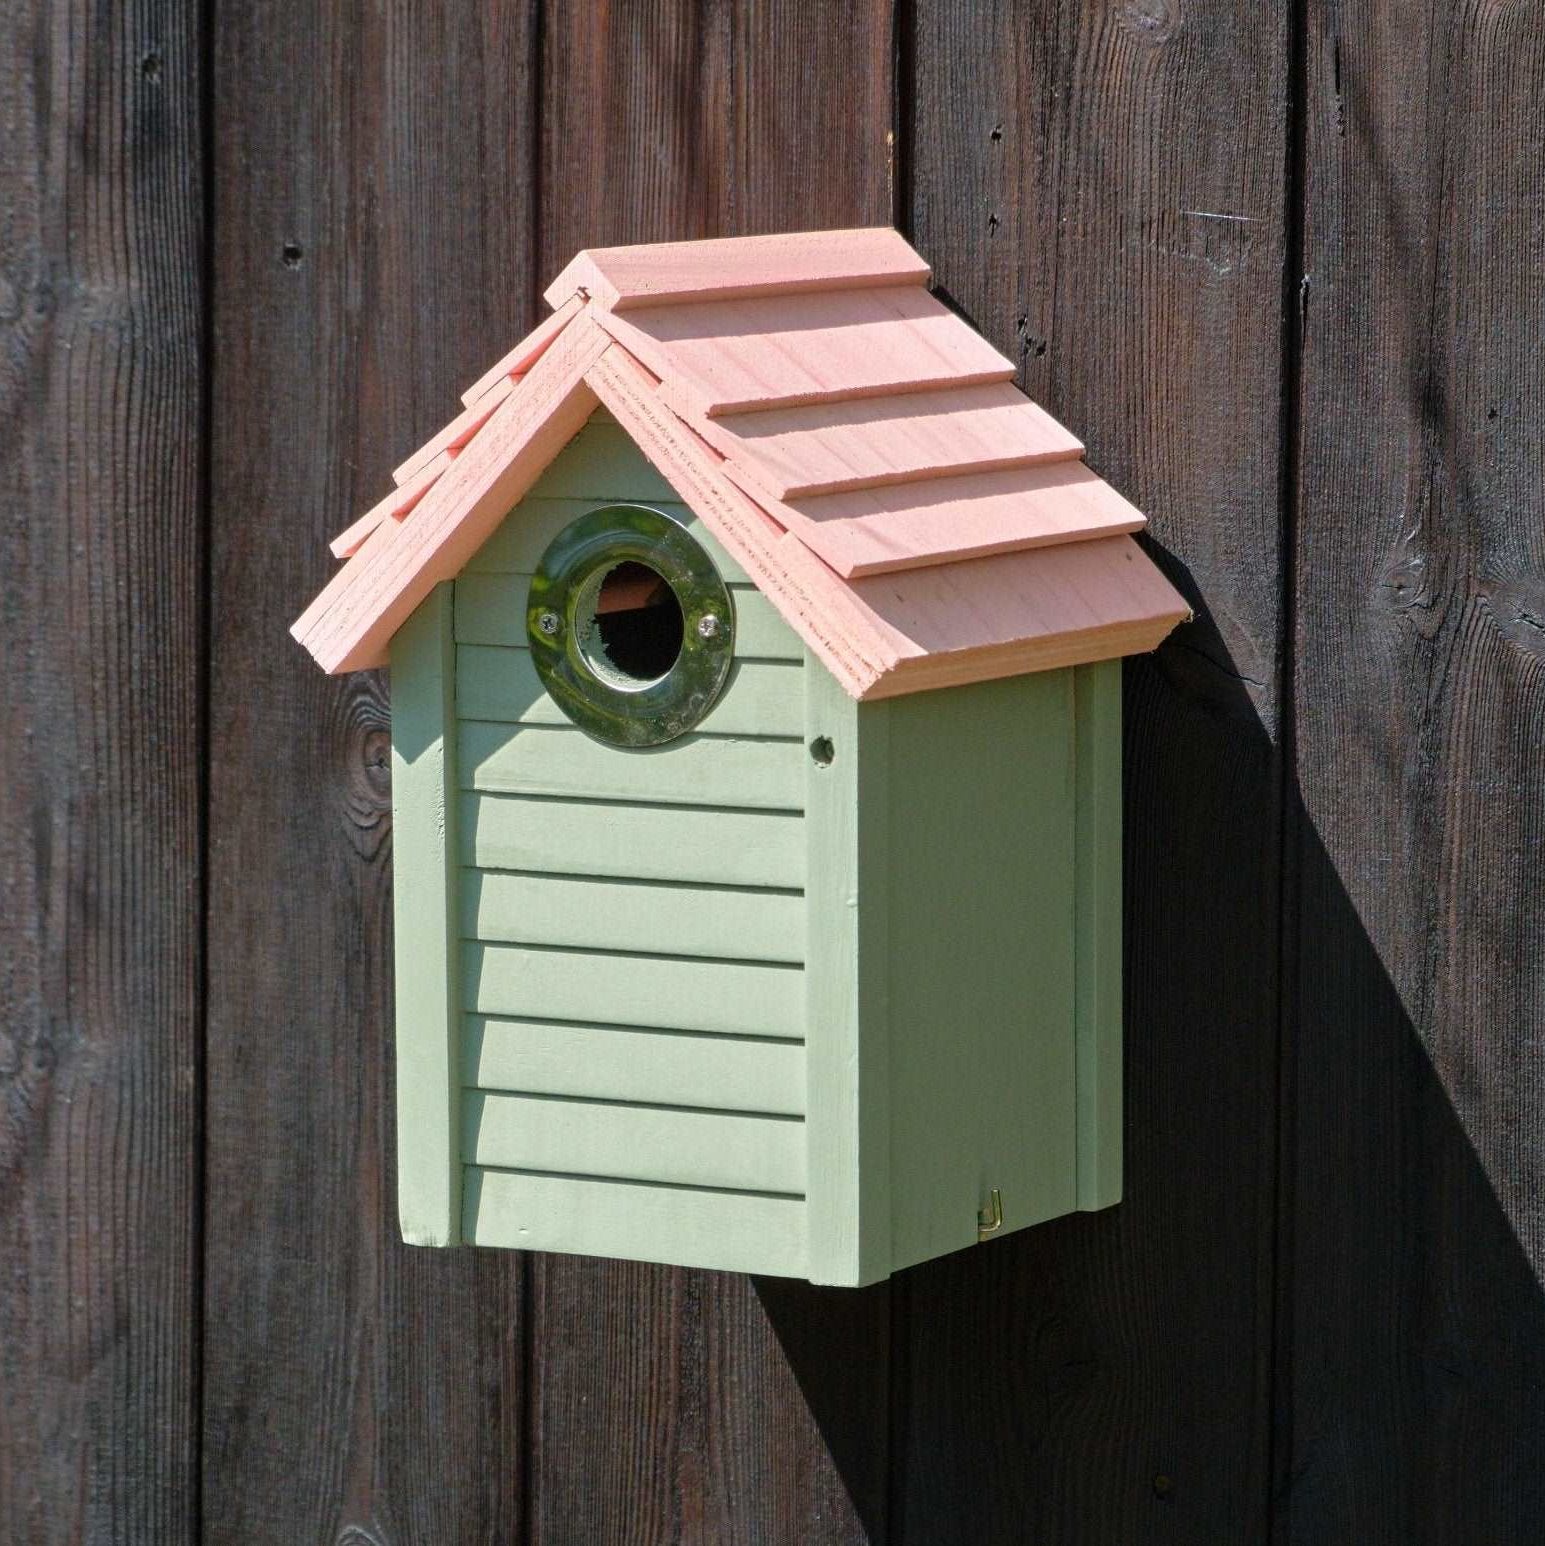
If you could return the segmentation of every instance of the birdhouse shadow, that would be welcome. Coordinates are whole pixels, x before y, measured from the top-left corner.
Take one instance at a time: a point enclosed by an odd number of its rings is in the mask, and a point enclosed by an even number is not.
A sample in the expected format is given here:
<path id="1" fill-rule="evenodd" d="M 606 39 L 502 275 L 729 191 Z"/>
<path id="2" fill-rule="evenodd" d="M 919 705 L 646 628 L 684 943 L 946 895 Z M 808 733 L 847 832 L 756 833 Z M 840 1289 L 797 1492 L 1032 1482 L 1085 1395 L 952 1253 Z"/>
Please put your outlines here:
<path id="1" fill-rule="evenodd" d="M 1306 1539 L 1332 1539 L 1370 1487 L 1404 1499 L 1411 1516 L 1389 1538 L 1506 1539 L 1519 1517 L 1545 1517 L 1545 1481 L 1527 1469 L 1527 1443 L 1496 1454 L 1464 1435 L 1545 1432 L 1545 1212 L 1540 1189 L 1501 1175 L 1507 1122 L 1520 1097 L 1502 1083 L 1524 1028 L 1475 1018 L 1462 1075 L 1439 1076 L 1456 1027 L 1415 1024 L 1257 713 L 1253 684 L 1175 563 L 1158 554 L 1199 615 L 1152 657 L 1128 662 L 1125 685 L 1125 1201 L 1111 1209 L 1059 1219 L 902 1272 L 886 1284 L 856 1292 L 763 1278 L 755 1288 L 872 1545 L 986 1546 L 1065 1538 L 1089 1546 L 1238 1539 L 1238 1523 L 1270 1504 Z"/>

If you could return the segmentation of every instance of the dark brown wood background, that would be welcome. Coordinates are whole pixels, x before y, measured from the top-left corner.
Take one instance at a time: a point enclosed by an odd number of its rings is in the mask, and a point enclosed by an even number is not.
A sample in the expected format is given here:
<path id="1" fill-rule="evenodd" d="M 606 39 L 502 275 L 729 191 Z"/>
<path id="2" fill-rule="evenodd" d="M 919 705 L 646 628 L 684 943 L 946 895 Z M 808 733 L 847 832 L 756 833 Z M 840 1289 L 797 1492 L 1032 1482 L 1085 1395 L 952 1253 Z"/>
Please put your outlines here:
<path id="1" fill-rule="evenodd" d="M 0 1543 L 154 1546 L 676 1546 L 1534 1546 L 1545 1532 L 1545 16 L 1531 0 L 478 0 L 11 1 L 0 36 L 0 1503 Z M 854 1292 L 602 1261 L 402 1248 L 393 1231 L 388 683 L 321 677 L 285 632 L 331 567 L 324 547 L 537 313 L 543 283 L 581 245 L 892 221 L 916 241 L 952 302 L 1022 364 L 1025 389 L 1083 434 L 1095 466 L 1152 514 L 1152 550 L 1195 602 L 1199 620 L 1127 670 L 1128 1199 Z"/>

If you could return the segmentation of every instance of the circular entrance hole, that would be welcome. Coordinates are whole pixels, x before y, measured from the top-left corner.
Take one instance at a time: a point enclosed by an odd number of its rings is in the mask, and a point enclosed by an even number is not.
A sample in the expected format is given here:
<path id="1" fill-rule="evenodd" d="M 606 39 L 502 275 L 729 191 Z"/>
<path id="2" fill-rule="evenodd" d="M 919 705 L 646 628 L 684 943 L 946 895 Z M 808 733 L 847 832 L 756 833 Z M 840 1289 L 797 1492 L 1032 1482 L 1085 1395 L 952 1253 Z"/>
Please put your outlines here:
<path id="1" fill-rule="evenodd" d="M 684 620 L 680 602 L 668 581 L 649 565 L 630 559 L 607 570 L 596 590 L 591 625 L 584 633 L 584 655 L 601 679 L 623 689 L 638 688 L 660 680 L 671 670 L 680 654 L 684 635 Z"/>

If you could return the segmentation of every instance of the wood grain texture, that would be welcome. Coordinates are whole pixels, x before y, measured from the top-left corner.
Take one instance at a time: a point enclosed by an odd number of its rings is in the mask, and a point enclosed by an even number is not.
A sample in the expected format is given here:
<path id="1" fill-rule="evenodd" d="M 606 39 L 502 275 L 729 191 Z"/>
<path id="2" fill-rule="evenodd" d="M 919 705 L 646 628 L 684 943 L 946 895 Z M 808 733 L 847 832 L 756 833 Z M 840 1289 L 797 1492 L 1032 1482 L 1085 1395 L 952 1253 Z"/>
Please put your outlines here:
<path id="1" fill-rule="evenodd" d="M 888 1345 L 888 1291 L 866 1292 L 856 1308 L 816 1297 L 797 1330 L 778 1332 L 746 1279 L 646 1266 L 551 1258 L 533 1262 L 535 1358 L 533 1541 L 555 1546 L 634 1540 L 697 1546 L 859 1546 L 884 1518 Z M 805 0 L 751 0 L 716 8 L 668 0 L 644 13 L 612 3 L 564 0 L 546 5 L 539 265 L 553 275 L 581 248 L 634 242 L 890 223 L 893 17 L 890 0 L 865 0 L 837 9 Z M 808 1397 L 801 1385 L 829 1386 L 838 1367 L 842 1395 L 864 1408 L 862 1420 Z M 566 1462 L 578 1450 L 591 1458 L 582 1470 Z M 833 1446 L 816 1416 L 844 1440 Z"/>
<path id="2" fill-rule="evenodd" d="M 1278 761 L 1274 746 L 1282 573 L 1279 504 L 1280 321 L 1288 90 L 1286 16 L 1238 1 L 979 8 L 920 0 L 911 41 L 915 70 L 909 125 L 912 237 L 955 303 L 1000 346 L 1016 350 L 1025 391 L 1087 442 L 1089 463 L 1145 511 L 1166 571 L 1209 609 L 1147 660 L 1126 665 L 1126 1199 L 1118 1209 L 1065 1219 L 915 1270 L 905 1278 L 909 1378 L 897 1467 L 901 1539 L 945 1546 L 1048 1540 L 1253 1545 L 1265 1538 L 1275 1155 Z"/>
<path id="3" fill-rule="evenodd" d="M 8 9 L 0 40 L 0 470 L 5 492 L 0 544 L 0 1535 L 19 1546 L 112 1542 L 189 1546 L 197 1540 L 201 1081 L 201 667 L 203 507 L 199 444 L 204 369 L 200 121 L 204 21 L 196 9 L 135 0 L 117 8 L 23 2 Z"/>
<path id="4" fill-rule="evenodd" d="M 322 1541 L 368 1546 L 412 1541 L 518 1541 L 523 1487 L 520 1263 L 492 1252 L 410 1250 L 396 1239 L 394 1181 L 388 705 L 381 677 L 326 680 L 283 630 L 332 569 L 325 542 L 376 495 L 385 471 L 444 424 L 458 389 L 535 323 L 536 275 L 529 265 L 532 34 L 526 6 L 427 9 L 394 1 L 366 10 L 300 3 L 226 9 L 216 18 L 212 628 L 209 1123 L 203 1500 L 205 1542 Z"/>
<path id="5" fill-rule="evenodd" d="M 208 56 L 194 14 L 136 0 L 114 11 L 22 4 L 0 44 L 0 378 L 9 517 L 0 530 L 0 928 L 0 1538 L 19 1543 L 325 1541 L 997 1546 L 1009 1542 L 1456 1546 L 1535 1540 L 1543 1531 L 1539 916 L 1541 523 L 1540 20 L 1521 4 L 1248 7 L 1239 0 L 813 6 L 806 0 L 578 6 L 449 8 L 215 7 Z M 1090 463 L 1142 508 L 1201 621 L 1127 674 L 1128 1200 L 1110 1216 L 1062 1220 L 863 1292 L 576 1257 L 408 1251 L 393 1244 L 386 698 L 378 678 L 325 682 L 281 634 L 330 569 L 324 544 L 381 493 L 385 471 L 446 422 L 455 392 L 536 322 L 533 293 L 584 244 L 886 221 L 893 174 L 900 215 L 953 300 L 1021 363 L 1023 385 L 1088 441 Z M 706 812 L 724 831 L 703 843 L 691 807 L 624 807 L 613 816 L 694 851 L 803 879 L 798 817 Z M 523 856 L 590 826 L 575 803 L 469 795 L 477 813 L 539 806 L 552 826 L 469 821 L 477 851 Z M 1292 660 L 1277 648 L 1285 582 L 1275 498 L 1283 436 L 1295 445 Z M 212 59 L 213 229 L 200 228 L 200 58 Z M 199 373 L 211 393 L 208 592 L 199 538 Z M 1275 839 L 1289 839 L 1286 994 L 1278 994 Z M 1286 663 L 1299 790 L 1281 791 L 1275 745 Z M 1272 1062 L 1282 1016 L 1286 1173 L 1274 1178 Z M 1278 392 L 1284 270 L 1304 358 Z M 1268 1260 L 1273 1185 L 1281 1192 L 1275 1392 Z M 1305 201 L 1301 266 L 1284 246 L 1284 195 Z M 209 1121 L 201 1160 L 199 1020 L 207 1002 Z M 211 241 L 213 321 L 203 353 L 201 242 Z M 208 907 L 201 898 L 200 777 L 208 776 Z M 1301 164 L 1285 168 L 1286 108 L 1303 115 Z M 1302 19 L 1302 73 L 1287 73 L 1287 20 Z"/>
<path id="6" fill-rule="evenodd" d="M 1538 904 L 1539 856 L 1545 843 L 1545 525 L 1542 521 L 1545 293 L 1545 23 L 1537 9 L 1492 5 L 1366 3 L 1307 6 L 1301 412 L 1298 476 L 1294 686 L 1298 799 L 1292 811 L 1292 1097 L 1298 1115 L 1285 1228 L 1293 1253 L 1278 1540 L 1298 1546 L 1338 1538 L 1376 1545 L 1536 1539 L 1545 1520 L 1545 1484 L 1532 1453 L 1545 1421 L 1545 1080 L 1545 915 Z"/>

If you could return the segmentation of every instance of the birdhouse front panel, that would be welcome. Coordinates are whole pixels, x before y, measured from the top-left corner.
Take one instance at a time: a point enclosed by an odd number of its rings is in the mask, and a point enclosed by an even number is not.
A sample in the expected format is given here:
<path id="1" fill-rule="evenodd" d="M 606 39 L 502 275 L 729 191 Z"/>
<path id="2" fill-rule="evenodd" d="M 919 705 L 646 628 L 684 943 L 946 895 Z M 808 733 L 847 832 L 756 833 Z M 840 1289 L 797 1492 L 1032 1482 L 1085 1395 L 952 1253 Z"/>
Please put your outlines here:
<path id="1" fill-rule="evenodd" d="M 472 1242 L 704 1261 L 765 1272 L 802 1273 L 804 1257 L 805 1133 L 804 646 L 607 414 L 583 429 L 455 582 L 459 951 L 463 1004 L 461 1139 L 464 1238 Z M 530 591 L 546 550 L 589 513 L 637 505 L 679 521 L 725 582 L 730 614 L 713 617 L 732 659 L 721 693 L 691 731 L 657 748 L 610 745 L 581 729 L 544 689 L 527 642 Z M 660 607 L 625 592 L 591 624 L 603 666 L 645 682 L 663 676 L 679 655 L 683 631 L 704 621 L 664 590 Z M 666 612 L 656 661 L 648 639 L 622 635 L 625 622 Z M 655 578 L 647 563 L 624 557 L 611 572 L 613 586 Z"/>
<path id="2" fill-rule="evenodd" d="M 347 563 L 294 629 L 329 671 L 391 663 L 396 893 L 398 1192 L 404 1238 L 627 1257 L 854 1284 L 1120 1194 L 1120 655 L 1155 644 L 1186 609 L 1130 536 L 1143 517 L 1083 465 L 1079 442 L 1015 389 L 1010 364 L 926 291 L 927 268 L 893 232 L 838 232 L 584 253 L 548 292 L 554 315 L 465 393 L 465 411 L 396 471 L 396 489 L 333 544 Z"/>

